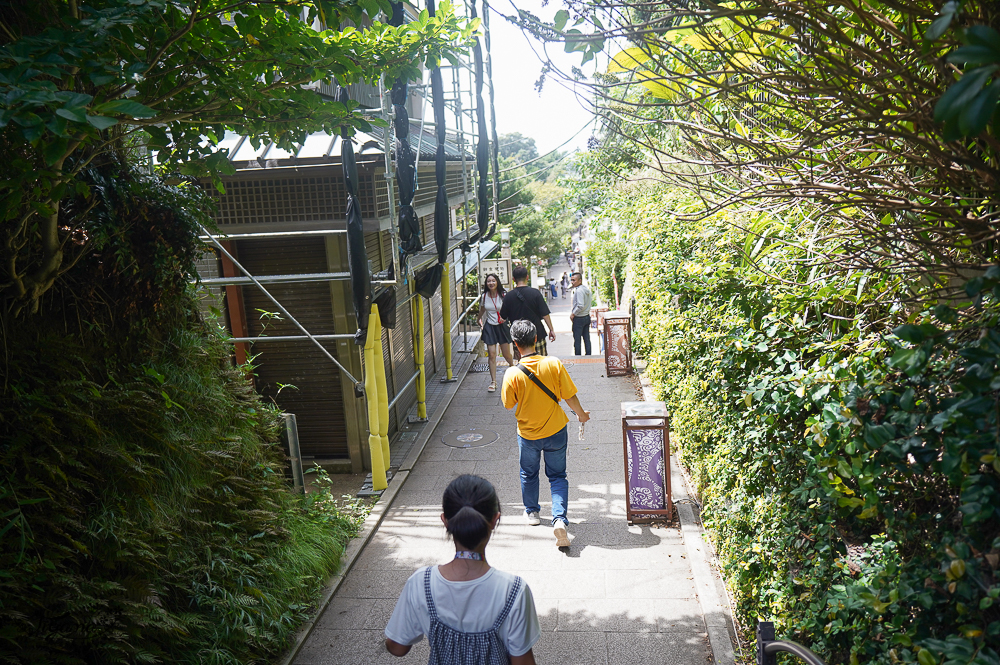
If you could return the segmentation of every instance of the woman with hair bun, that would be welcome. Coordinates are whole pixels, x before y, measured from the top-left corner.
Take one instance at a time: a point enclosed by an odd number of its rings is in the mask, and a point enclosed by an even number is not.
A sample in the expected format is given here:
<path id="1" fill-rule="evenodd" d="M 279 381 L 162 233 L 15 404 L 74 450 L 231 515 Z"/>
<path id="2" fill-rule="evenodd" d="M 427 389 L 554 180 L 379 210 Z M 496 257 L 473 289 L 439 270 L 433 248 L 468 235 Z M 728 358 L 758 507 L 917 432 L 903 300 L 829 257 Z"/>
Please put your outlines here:
<path id="1" fill-rule="evenodd" d="M 530 590 L 520 577 L 494 569 L 487 563 L 485 549 L 500 518 L 500 507 L 496 491 L 488 481 L 476 475 L 462 475 L 452 481 L 444 492 L 442 520 L 456 547 L 455 559 L 446 564 L 421 568 L 408 579 L 385 630 L 387 650 L 395 656 L 403 656 L 426 634 L 430 645 L 429 665 L 534 665 L 533 646 L 540 636 L 540 627 Z"/>

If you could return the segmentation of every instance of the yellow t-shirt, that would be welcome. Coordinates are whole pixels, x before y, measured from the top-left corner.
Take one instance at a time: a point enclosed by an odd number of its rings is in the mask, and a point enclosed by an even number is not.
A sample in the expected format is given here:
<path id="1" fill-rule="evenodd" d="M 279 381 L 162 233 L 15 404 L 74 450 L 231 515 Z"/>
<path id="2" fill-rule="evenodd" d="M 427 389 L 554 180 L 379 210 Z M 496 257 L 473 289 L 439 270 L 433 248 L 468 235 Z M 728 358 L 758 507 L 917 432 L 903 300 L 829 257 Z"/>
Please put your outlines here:
<path id="1" fill-rule="evenodd" d="M 506 409 L 517 407 L 515 414 L 518 422 L 518 434 L 525 439 L 534 440 L 546 438 L 559 432 L 568 422 L 568 418 L 561 406 L 552 399 L 524 373 L 515 366 L 505 371 L 501 394 L 502 402 Z M 563 400 L 573 397 L 577 393 L 577 389 L 562 363 L 556 357 L 533 355 L 521 359 L 521 363 L 531 370 L 553 394 Z"/>

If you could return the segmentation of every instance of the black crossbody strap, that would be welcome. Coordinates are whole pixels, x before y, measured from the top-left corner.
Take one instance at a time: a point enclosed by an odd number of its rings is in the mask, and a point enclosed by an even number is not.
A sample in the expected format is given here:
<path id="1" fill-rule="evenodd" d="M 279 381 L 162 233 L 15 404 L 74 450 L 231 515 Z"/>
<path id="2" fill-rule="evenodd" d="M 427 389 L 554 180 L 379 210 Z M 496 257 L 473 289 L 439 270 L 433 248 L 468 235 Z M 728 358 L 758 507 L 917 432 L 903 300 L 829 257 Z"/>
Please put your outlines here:
<path id="1" fill-rule="evenodd" d="M 534 373 L 521 363 L 519 363 L 515 366 L 523 373 L 552 399 L 558 404 L 560 400 Z"/>

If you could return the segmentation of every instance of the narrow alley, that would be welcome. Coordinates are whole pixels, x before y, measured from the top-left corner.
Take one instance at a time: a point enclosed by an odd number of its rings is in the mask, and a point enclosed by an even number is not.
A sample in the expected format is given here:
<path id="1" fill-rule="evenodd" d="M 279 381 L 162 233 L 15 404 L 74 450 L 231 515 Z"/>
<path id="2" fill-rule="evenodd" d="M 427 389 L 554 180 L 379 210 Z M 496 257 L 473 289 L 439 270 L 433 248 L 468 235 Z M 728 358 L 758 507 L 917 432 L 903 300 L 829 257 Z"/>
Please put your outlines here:
<path id="1" fill-rule="evenodd" d="M 460 383 L 435 428 L 413 449 L 368 522 L 380 520 L 362 549 L 349 548 L 341 583 L 291 662 L 301 665 L 355 665 L 379 663 L 424 663 L 428 657 L 425 639 L 399 660 L 385 652 L 382 633 L 406 579 L 419 567 L 451 560 L 454 550 L 440 522 L 442 492 L 449 482 L 461 473 L 474 473 L 489 479 L 499 491 L 503 516 L 488 551 L 492 566 L 521 575 L 532 589 L 543 632 L 533 651 L 539 663 L 579 663 L 613 665 L 640 662 L 694 665 L 733 663 L 731 626 L 722 585 L 710 567 L 683 478 L 672 458 L 672 487 L 682 526 L 629 526 L 626 521 L 620 402 L 638 400 L 634 376 L 606 378 L 603 356 L 573 356 L 568 294 L 550 304 L 557 337 L 548 352 L 562 358 L 578 387 L 581 403 L 593 415 L 580 442 L 574 414 L 570 413 L 568 462 L 570 535 L 572 544 L 567 553 L 556 548 L 548 520 L 548 482 L 541 477 L 542 526 L 526 525 L 520 495 L 515 418 L 500 403 L 500 391 L 488 394 L 489 373 L 465 373 L 469 362 L 456 361 Z M 455 448 L 441 442 L 451 432 L 472 428 L 497 441 L 481 447 Z M 550 273 L 558 278 L 566 266 L 560 263 Z M 600 350 L 594 335 L 593 352 Z"/>

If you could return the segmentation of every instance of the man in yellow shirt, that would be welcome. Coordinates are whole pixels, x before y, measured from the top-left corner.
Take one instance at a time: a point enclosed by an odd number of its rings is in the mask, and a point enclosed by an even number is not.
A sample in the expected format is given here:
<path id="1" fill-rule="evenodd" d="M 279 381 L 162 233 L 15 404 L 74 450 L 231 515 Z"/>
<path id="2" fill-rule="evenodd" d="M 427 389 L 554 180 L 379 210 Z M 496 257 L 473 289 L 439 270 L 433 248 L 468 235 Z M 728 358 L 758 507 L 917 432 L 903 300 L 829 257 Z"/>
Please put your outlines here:
<path id="1" fill-rule="evenodd" d="M 522 496 L 528 523 L 535 526 L 540 523 L 538 498 L 540 461 L 544 453 L 545 472 L 550 484 L 552 499 L 552 523 L 557 547 L 568 547 L 570 543 L 567 530 L 568 481 L 566 477 L 567 429 L 568 418 L 559 401 L 565 399 L 582 424 L 590 419 L 589 412 L 584 411 L 577 396 L 577 389 L 562 363 L 554 357 L 535 354 L 536 331 L 534 324 L 526 320 L 518 320 L 512 325 L 511 336 L 521 355 L 520 364 L 505 373 L 501 392 L 502 404 L 508 409 L 516 407 Z"/>

